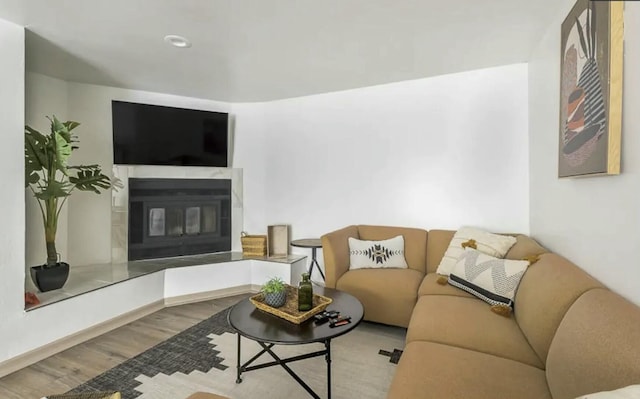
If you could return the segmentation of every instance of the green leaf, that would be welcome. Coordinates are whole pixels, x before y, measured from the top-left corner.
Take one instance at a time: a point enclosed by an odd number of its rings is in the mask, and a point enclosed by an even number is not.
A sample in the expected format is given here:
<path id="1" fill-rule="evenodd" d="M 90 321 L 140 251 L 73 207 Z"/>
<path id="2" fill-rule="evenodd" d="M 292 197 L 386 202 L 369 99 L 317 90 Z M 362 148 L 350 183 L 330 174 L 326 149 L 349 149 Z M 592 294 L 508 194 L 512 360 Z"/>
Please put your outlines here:
<path id="1" fill-rule="evenodd" d="M 79 190 L 84 191 L 91 191 L 99 195 L 102 189 L 106 190 L 111 187 L 111 183 L 109 177 L 101 173 L 101 169 L 96 165 L 91 165 L 89 166 L 77 166 L 72 168 L 78 170 L 77 175 L 69 178 L 70 182 Z"/>
<path id="2" fill-rule="evenodd" d="M 69 183 L 57 181 L 52 179 L 44 189 L 40 191 L 35 193 L 36 198 L 41 200 L 46 201 L 56 198 L 60 198 L 68 196 L 72 187 Z"/>
<path id="3" fill-rule="evenodd" d="M 71 142 L 72 139 L 71 134 L 67 126 L 70 122 L 62 122 L 57 119 L 55 115 L 50 119 L 51 123 L 51 135 L 59 134 L 64 138 L 66 142 Z"/>
<path id="4" fill-rule="evenodd" d="M 25 187 L 29 186 L 31 184 L 37 184 L 40 179 L 40 175 L 37 173 L 33 172 L 30 174 L 26 173 L 25 176 L 26 180 L 25 183 Z"/>
<path id="5" fill-rule="evenodd" d="M 63 124 L 69 132 L 70 132 L 78 126 L 80 125 L 80 123 L 73 121 L 66 121 L 68 122 L 64 122 Z"/>
<path id="6" fill-rule="evenodd" d="M 71 144 L 64 138 L 62 134 L 55 132 L 53 134 L 55 142 L 55 160 L 58 171 L 59 170 L 66 175 L 67 173 L 67 162 L 72 152 Z"/>
<path id="7" fill-rule="evenodd" d="M 78 165 L 68 166 L 67 169 L 84 170 L 90 170 L 101 169 L 100 165 L 96 164 L 92 164 L 90 165 Z"/>
<path id="8" fill-rule="evenodd" d="M 47 160 L 46 153 L 42 145 L 36 141 L 32 136 L 25 135 L 25 158 L 26 166 L 28 171 L 39 171 L 46 167 Z"/>
<path id="9" fill-rule="evenodd" d="M 30 127 L 31 126 L 26 125 L 25 128 L 25 134 L 31 135 L 32 136 L 38 141 L 42 141 L 42 142 L 46 141 L 46 136 L 41 133 L 35 129 Z"/>
<path id="10" fill-rule="evenodd" d="M 46 136 L 33 129 L 25 125 L 25 187 L 38 182 L 39 177 L 37 173 L 48 167 L 48 160 L 46 148 L 47 140 Z M 36 178 L 32 175 L 38 176 L 38 178 Z"/>

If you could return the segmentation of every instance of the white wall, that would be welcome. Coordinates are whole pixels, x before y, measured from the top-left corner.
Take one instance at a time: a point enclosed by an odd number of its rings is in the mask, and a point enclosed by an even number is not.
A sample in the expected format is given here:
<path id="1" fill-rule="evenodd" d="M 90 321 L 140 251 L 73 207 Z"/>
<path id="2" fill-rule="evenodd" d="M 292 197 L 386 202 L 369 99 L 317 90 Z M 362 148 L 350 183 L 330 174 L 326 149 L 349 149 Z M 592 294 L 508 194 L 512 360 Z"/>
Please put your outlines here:
<path id="1" fill-rule="evenodd" d="M 0 229 L 0 270 L 2 275 L 0 285 L 0 360 L 8 357 L 12 354 L 13 341 L 20 333 L 19 325 L 24 317 L 25 233 L 24 213 L 25 209 L 24 170 L 24 28 L 0 19 L 0 52 L 2 59 L 0 66 L 0 113 L 2 144 L 0 148 L 0 169 L 2 176 L 3 193 L 1 202 L 3 211 L 2 229 Z"/>
<path id="2" fill-rule="evenodd" d="M 640 46 L 640 2 L 626 2 L 625 19 L 625 45 L 622 142 L 622 174 L 618 176 L 566 179 L 557 179 L 559 86 L 560 72 L 560 25 L 573 5 L 574 0 L 563 0 L 561 10 L 546 32 L 532 55 L 529 70 L 530 200 L 530 222 L 532 235 L 547 247 L 567 257 L 608 286 L 640 305 L 640 270 L 637 259 L 637 249 L 640 245 L 640 137 L 637 130 L 640 125 Z"/>
<path id="3" fill-rule="evenodd" d="M 527 64 L 518 64 L 500 67 L 333 93 L 263 103 L 266 158 L 265 183 L 265 222 L 291 224 L 293 238 L 315 237 L 350 224 L 379 224 L 436 228 L 457 228 L 465 223 L 499 231 L 529 232 L 529 201 L 527 131 Z"/>
<path id="4" fill-rule="evenodd" d="M 268 156 L 266 144 L 267 140 L 267 134 L 264 124 L 264 107 L 262 103 L 250 104 L 239 104 L 231 104 L 231 113 L 233 117 L 234 144 L 233 163 L 234 167 L 243 169 L 244 192 L 243 193 L 244 209 L 243 222 L 245 231 L 251 234 L 266 234 L 265 197 L 266 174 L 265 170 L 266 160 Z"/>
<path id="5" fill-rule="evenodd" d="M 59 119 L 63 121 L 67 120 L 67 105 L 68 101 L 67 88 L 67 82 L 39 74 L 27 73 L 25 80 L 25 123 L 43 133 L 48 133 L 50 129 L 50 123 L 46 117 L 54 115 Z M 27 268 L 45 263 L 46 259 L 46 252 L 43 223 L 41 213 L 37 201 L 30 190 L 26 190 L 26 241 L 25 245 L 26 263 Z M 56 244 L 56 248 L 63 260 L 68 259 L 67 244 L 68 207 L 65 203 L 59 217 Z"/>

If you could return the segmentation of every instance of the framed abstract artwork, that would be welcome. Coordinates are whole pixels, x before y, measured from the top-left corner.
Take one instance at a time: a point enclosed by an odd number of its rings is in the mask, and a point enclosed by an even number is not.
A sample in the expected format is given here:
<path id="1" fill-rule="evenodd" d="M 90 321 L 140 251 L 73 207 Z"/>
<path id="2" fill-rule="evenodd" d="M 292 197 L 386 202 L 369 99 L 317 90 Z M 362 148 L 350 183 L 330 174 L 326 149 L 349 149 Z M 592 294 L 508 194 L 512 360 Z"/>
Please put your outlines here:
<path id="1" fill-rule="evenodd" d="M 623 1 L 600 1 L 578 0 L 562 24 L 561 29 L 561 67 L 558 177 L 567 177 L 620 174 L 622 104 L 623 32 Z"/>

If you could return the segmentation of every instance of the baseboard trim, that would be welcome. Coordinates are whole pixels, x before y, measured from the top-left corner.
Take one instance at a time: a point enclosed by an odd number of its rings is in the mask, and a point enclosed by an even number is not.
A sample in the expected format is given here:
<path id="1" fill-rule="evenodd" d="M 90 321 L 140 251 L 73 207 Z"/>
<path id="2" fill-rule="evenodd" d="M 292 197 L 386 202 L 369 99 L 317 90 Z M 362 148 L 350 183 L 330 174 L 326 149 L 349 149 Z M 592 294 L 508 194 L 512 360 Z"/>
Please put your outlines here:
<path id="1" fill-rule="evenodd" d="M 47 358 L 65 350 L 115 329 L 162 309 L 165 307 L 163 300 L 159 300 L 90 327 L 27 352 L 0 363 L 0 377 L 3 377 Z"/>
<path id="2" fill-rule="evenodd" d="M 164 303 L 165 307 L 177 306 L 185 304 L 199 302 L 242 294 L 258 292 L 260 289 L 260 285 L 249 284 L 216 290 L 196 293 L 165 298 Z"/>

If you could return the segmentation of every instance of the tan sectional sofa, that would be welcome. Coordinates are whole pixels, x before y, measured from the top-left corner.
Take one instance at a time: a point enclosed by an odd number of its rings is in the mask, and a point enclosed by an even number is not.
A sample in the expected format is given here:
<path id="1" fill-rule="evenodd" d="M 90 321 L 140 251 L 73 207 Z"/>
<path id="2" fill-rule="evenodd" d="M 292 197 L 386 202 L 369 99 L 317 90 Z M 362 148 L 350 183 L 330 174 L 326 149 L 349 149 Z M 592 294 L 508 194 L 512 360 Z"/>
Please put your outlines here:
<path id="1" fill-rule="evenodd" d="M 360 225 L 347 227 L 322 236 L 327 286 L 348 292 L 359 298 L 365 306 L 365 320 L 407 327 L 406 345 L 388 394 L 389 399 L 452 398 L 522 399 L 535 398 L 568 399 L 595 392 L 620 388 L 627 385 L 640 384 L 640 308 L 609 290 L 575 265 L 557 254 L 549 253 L 528 236 L 517 235 L 517 242 L 504 257 L 511 259 L 520 259 L 532 255 L 540 255 L 539 260 L 528 269 L 521 282 L 516 295 L 513 315 L 509 318 L 492 313 L 488 304 L 452 286 L 438 284 L 435 271 L 455 231 Z M 349 270 L 348 237 L 370 240 L 387 239 L 398 235 L 404 235 L 407 269 L 367 269 Z"/>

